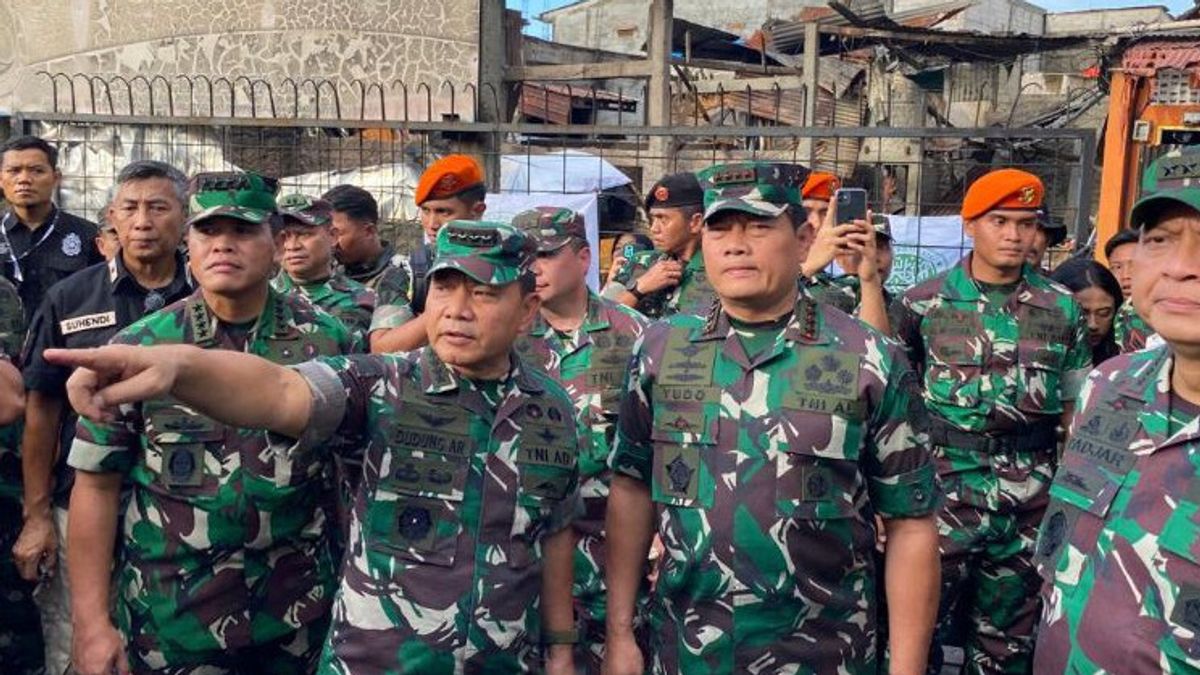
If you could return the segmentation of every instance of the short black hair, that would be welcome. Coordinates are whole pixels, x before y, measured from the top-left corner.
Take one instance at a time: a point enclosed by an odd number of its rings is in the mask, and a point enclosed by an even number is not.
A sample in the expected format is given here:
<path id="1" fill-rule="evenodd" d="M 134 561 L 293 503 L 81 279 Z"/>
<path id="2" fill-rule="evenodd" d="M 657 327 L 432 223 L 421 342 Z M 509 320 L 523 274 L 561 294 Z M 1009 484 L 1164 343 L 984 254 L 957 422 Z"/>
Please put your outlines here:
<path id="1" fill-rule="evenodd" d="M 468 206 L 472 206 L 485 201 L 487 190 L 486 186 L 482 183 L 467 188 L 452 197 L 458 199 Z"/>
<path id="2" fill-rule="evenodd" d="M 1106 258 L 1110 257 L 1115 249 L 1123 245 L 1130 244 L 1136 244 L 1139 240 L 1139 232 L 1135 229 L 1127 228 L 1119 231 L 1105 243 L 1104 250 Z"/>
<path id="3" fill-rule="evenodd" d="M 354 220 L 378 223 L 379 219 L 379 211 L 377 202 L 370 192 L 357 186 L 344 184 L 333 187 L 320 197 L 331 204 L 333 210 L 344 213 Z"/>
<path id="4" fill-rule="evenodd" d="M 57 170 L 58 150 L 50 143 L 39 137 L 28 135 L 13 137 L 0 146 L 0 161 L 8 151 L 40 150 L 45 155 L 52 169 Z"/>

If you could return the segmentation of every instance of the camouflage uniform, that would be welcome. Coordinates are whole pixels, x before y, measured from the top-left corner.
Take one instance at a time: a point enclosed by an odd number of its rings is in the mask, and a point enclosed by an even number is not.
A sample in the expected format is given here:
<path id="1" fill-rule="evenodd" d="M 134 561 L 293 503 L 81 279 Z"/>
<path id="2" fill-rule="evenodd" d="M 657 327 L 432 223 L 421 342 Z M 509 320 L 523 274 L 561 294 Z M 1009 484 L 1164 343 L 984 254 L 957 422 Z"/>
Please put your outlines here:
<path id="1" fill-rule="evenodd" d="M 341 321 L 353 333 L 360 337 L 364 342 L 371 322 L 376 303 L 376 296 L 375 292 L 338 272 L 321 281 L 298 283 L 285 272 L 281 271 L 272 281 L 272 287 L 279 292 L 286 294 L 298 291 L 318 307 Z"/>
<path id="2" fill-rule="evenodd" d="M 1020 282 L 1002 304 L 997 304 L 971 279 L 970 255 L 952 269 L 909 290 L 893 306 L 891 324 L 923 379 L 925 405 L 931 414 L 930 435 L 945 497 L 939 520 L 943 583 L 939 640 L 947 640 L 952 617 L 962 612 L 971 624 L 967 645 L 969 669 L 1027 672 L 1036 620 L 1038 579 L 1030 561 L 1036 529 L 1045 507 L 1048 487 L 1056 466 L 1056 426 L 1065 404 L 1073 401 L 1092 358 L 1081 311 L 1069 292 L 1025 265 Z"/>
<path id="3" fill-rule="evenodd" d="M 385 244 L 384 249 L 376 260 L 372 264 L 345 267 L 344 272 L 346 276 L 375 292 L 376 296 L 376 304 L 368 329 L 368 333 L 376 330 L 399 327 L 414 317 L 409 298 L 411 283 L 405 256 L 398 254 L 390 244 Z"/>
<path id="4" fill-rule="evenodd" d="M 1118 310 L 1115 317 L 1113 327 L 1114 338 L 1121 353 L 1126 353 L 1139 350 L 1145 347 L 1148 339 L 1154 332 L 1133 307 L 1132 301 L 1127 299 L 1123 303 Z"/>
<path id="5" fill-rule="evenodd" d="M 321 673 L 381 673 L 534 672 L 540 664 L 541 539 L 570 525 L 578 503 L 578 426 L 568 394 L 545 374 L 525 367 L 514 353 L 506 381 L 480 382 L 457 376 L 429 347 L 405 354 L 324 359 L 298 367 L 314 391 L 313 415 L 305 435 L 284 453 L 304 452 L 327 439 L 339 438 L 338 447 L 365 446 L 363 481 L 353 507 L 348 555 L 334 605 L 333 624 L 321 661 Z M 527 239 L 506 224 L 454 222 L 439 231 L 439 257 L 431 269 L 460 269 L 486 284 L 501 285 L 514 282 Z"/>
<path id="6" fill-rule="evenodd" d="M 1200 406 L 1175 393 L 1172 379 L 1176 345 L 1167 344 L 1115 357 L 1091 372 L 1072 423 L 1072 436 L 1051 490 L 1052 501 L 1039 534 L 1036 561 L 1047 582 L 1043 588 L 1045 603 L 1035 661 L 1038 672 L 1127 672 L 1200 673 Z M 1200 174 L 1197 151 L 1175 152 L 1156 160 L 1143 175 L 1143 197 L 1132 207 L 1130 224 L 1145 233 L 1160 223 L 1162 205 L 1200 212 L 1200 192 L 1195 183 Z M 1160 260 L 1165 269 L 1179 269 L 1178 251 Z"/>
<path id="7" fill-rule="evenodd" d="M 80 420 L 69 460 L 76 470 L 121 473 L 132 486 L 131 501 L 124 514 L 123 565 L 119 570 L 118 624 L 129 641 L 130 657 L 141 668 L 188 672 L 189 667 L 231 664 L 260 651 L 272 658 L 262 663 L 265 672 L 310 672 L 326 628 L 335 575 L 323 506 L 330 489 L 322 460 L 316 455 L 282 457 L 271 454 L 262 431 L 226 427 L 172 400 L 162 399 L 122 407 L 120 419 L 109 424 Z M 114 344 L 193 344 L 206 348 L 245 351 L 282 364 L 294 364 L 321 355 L 353 353 L 358 346 L 342 324 L 305 301 L 271 291 L 265 309 L 241 345 L 234 332 L 211 313 L 200 292 L 141 320 L 116 335 Z"/>
<path id="8" fill-rule="evenodd" d="M 715 307 L 706 319 L 681 315 L 650 326 L 636 348 L 619 422 L 612 469 L 648 484 L 658 511 L 658 531 L 666 548 L 656 592 L 662 611 L 654 618 L 653 665 L 654 672 L 774 672 L 800 663 L 814 671 L 876 672 L 876 580 L 881 574 L 872 556 L 876 513 L 886 518 L 929 515 L 935 507 L 934 471 L 924 439 L 905 419 L 913 402 L 911 372 L 895 345 L 851 318 L 802 298 L 771 349 L 751 360 L 723 311 Z"/>
<path id="9" fill-rule="evenodd" d="M 1036 561 L 1048 583 L 1043 590 L 1045 605 L 1038 637 L 1034 672 L 1059 673 L 1148 672 L 1193 673 L 1200 669 L 1200 548 L 1197 544 L 1197 514 L 1200 510 L 1200 418 L 1196 406 L 1179 400 L 1170 393 L 1171 352 L 1167 346 L 1112 358 L 1090 375 L 1072 425 L 1072 435 L 1050 493 L 1051 502 L 1038 539 Z"/>
<path id="10" fill-rule="evenodd" d="M 34 583 L 23 580 L 19 574 L 12 556 L 12 548 L 23 526 L 22 505 L 22 474 L 19 448 L 23 427 L 20 421 L 0 427 L 0 664 L 4 664 L 4 672 L 21 675 L 41 673 L 44 659 L 43 644 L 37 608 L 33 600 Z M 21 350 L 25 329 L 25 317 L 16 287 L 6 279 L 0 278 L 0 361 L 15 363 Z"/>
<path id="11" fill-rule="evenodd" d="M 684 313 L 702 315 L 711 307 L 715 295 L 705 273 L 702 254 L 698 249 L 686 263 L 679 284 L 673 287 L 646 294 L 637 304 L 635 308 L 648 318 L 655 319 L 667 317 L 680 312 Z M 614 300 L 622 293 L 634 287 L 638 279 L 660 260 L 672 258 L 661 251 L 640 251 L 624 264 L 603 291 L 603 297 Z"/>

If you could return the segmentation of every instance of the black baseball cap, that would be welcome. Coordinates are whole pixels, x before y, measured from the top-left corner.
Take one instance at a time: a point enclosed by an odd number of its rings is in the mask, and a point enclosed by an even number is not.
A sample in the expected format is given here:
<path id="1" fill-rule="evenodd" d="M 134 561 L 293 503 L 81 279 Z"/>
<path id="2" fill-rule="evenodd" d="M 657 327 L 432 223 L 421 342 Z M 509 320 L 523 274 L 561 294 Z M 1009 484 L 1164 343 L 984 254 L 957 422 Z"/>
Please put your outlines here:
<path id="1" fill-rule="evenodd" d="M 648 210 L 652 208 L 677 208 L 691 206 L 702 206 L 704 202 L 704 192 L 695 174 L 687 172 L 666 175 L 656 182 L 646 196 L 645 207 Z"/>

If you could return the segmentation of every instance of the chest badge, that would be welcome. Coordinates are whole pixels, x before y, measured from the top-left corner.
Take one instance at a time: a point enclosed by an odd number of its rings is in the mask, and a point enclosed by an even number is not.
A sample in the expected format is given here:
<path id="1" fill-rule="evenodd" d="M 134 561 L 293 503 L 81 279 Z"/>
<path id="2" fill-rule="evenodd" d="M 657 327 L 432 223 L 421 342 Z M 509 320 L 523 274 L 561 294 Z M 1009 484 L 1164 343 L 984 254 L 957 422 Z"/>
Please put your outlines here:
<path id="1" fill-rule="evenodd" d="M 68 233 L 63 239 L 61 245 L 61 250 L 63 254 L 71 257 L 78 256 L 82 250 L 82 242 L 79 236 L 75 233 Z"/>

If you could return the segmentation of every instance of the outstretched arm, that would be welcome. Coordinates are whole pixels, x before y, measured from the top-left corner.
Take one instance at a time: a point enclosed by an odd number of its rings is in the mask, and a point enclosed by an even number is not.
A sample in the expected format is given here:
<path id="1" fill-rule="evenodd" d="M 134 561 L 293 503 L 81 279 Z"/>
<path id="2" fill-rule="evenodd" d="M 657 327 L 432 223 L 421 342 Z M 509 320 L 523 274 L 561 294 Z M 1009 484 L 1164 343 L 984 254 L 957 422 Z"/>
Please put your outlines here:
<path id="1" fill-rule="evenodd" d="M 312 407 L 312 393 L 306 380 L 293 370 L 249 354 L 223 350 L 206 350 L 189 345 L 147 346 L 112 345 L 94 349 L 72 350 L 46 350 L 45 359 L 53 363 L 78 368 L 68 382 L 68 394 L 75 411 L 94 420 L 112 420 L 117 405 L 171 395 L 215 420 L 239 428 L 266 429 L 293 438 L 299 438 L 307 427 Z"/>

